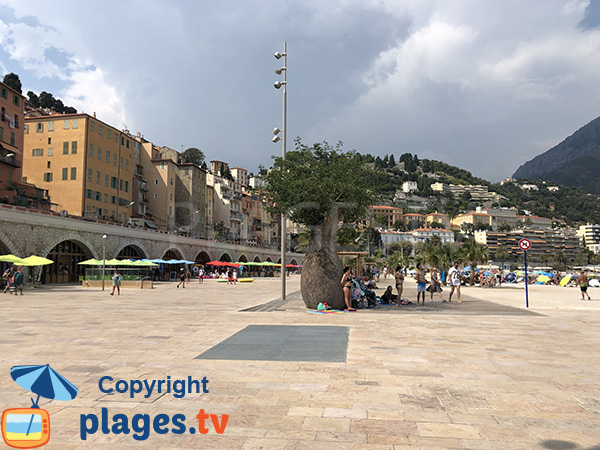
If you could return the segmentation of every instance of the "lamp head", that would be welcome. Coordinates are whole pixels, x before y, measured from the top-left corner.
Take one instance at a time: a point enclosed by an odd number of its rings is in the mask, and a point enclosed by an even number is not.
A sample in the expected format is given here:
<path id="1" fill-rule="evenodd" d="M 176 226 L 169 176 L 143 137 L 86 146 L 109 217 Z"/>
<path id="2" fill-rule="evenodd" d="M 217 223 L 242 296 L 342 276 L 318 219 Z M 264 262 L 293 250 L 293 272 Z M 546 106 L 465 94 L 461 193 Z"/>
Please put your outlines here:
<path id="1" fill-rule="evenodd" d="M 276 143 L 280 140 L 281 140 L 280 136 L 274 136 L 272 139 L 273 142 Z"/>
<path id="2" fill-rule="evenodd" d="M 280 87 L 286 84 L 286 82 L 284 81 L 277 81 L 274 83 L 274 87 L 277 89 L 278 89 L 282 88 Z"/>
<path id="3" fill-rule="evenodd" d="M 282 56 L 286 56 L 286 53 L 275 52 L 274 55 L 275 58 L 279 60 Z"/>
<path id="4" fill-rule="evenodd" d="M 275 73 L 278 75 L 281 75 L 286 69 L 286 67 L 283 67 L 279 69 L 275 69 Z"/>
<path id="5" fill-rule="evenodd" d="M 107 239 L 107 235 L 106 234 L 102 236 L 103 239 Z"/>
<path id="6" fill-rule="evenodd" d="M 16 155 L 13 153 L 9 153 L 5 156 L 8 157 L 13 157 Z"/>
<path id="7" fill-rule="evenodd" d="M 278 129 L 280 128 L 275 127 L 273 130 L 273 135 L 275 135 L 279 134 L 282 130 Z"/>

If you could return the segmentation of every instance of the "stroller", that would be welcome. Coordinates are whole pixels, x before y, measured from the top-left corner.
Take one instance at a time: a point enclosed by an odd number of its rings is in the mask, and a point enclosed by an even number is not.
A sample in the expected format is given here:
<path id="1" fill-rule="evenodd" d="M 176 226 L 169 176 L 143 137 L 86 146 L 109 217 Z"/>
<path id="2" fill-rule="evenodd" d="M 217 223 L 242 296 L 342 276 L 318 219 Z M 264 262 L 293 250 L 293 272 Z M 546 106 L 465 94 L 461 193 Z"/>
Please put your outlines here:
<path id="1" fill-rule="evenodd" d="M 357 279 L 352 280 L 352 293 L 351 295 L 352 307 L 356 309 L 373 308 L 376 306 L 376 297 L 373 292 L 368 290 Z"/>

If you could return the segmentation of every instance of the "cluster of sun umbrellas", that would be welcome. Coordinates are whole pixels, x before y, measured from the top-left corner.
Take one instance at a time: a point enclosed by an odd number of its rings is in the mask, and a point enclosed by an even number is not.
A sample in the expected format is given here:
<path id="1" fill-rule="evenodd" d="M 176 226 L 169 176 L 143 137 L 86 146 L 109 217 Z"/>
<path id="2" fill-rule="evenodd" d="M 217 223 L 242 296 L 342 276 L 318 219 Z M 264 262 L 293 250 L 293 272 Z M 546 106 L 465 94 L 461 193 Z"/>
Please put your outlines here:
<path id="1" fill-rule="evenodd" d="M 55 262 L 49 259 L 34 255 L 24 258 L 20 258 L 11 254 L 6 255 L 0 255 L 0 262 L 6 262 L 14 264 L 20 266 L 38 266 L 52 264 Z"/>
<path id="2" fill-rule="evenodd" d="M 274 263 L 266 261 L 267 262 L 227 262 L 214 260 L 207 263 L 205 265 L 218 266 L 235 267 L 244 266 L 253 266 L 274 267 L 281 267 L 281 264 Z M 288 268 L 297 268 L 301 266 L 289 264 L 285 266 Z"/>

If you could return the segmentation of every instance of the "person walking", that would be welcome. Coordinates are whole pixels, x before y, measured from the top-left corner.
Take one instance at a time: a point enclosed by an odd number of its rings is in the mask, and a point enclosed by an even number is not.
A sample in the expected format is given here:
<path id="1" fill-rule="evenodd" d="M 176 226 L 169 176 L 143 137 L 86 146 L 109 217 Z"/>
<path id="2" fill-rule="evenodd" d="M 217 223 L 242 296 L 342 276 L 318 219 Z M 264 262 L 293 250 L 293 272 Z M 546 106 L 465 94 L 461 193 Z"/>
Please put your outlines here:
<path id="1" fill-rule="evenodd" d="M 402 298 L 403 286 L 404 278 L 404 274 L 402 270 L 401 266 L 398 265 L 395 270 L 394 274 L 395 282 L 395 286 L 397 290 L 398 295 L 397 302 L 397 306 L 401 306 Z"/>
<path id="2" fill-rule="evenodd" d="M 187 268 L 186 275 L 186 280 L 187 284 L 190 284 L 191 280 L 191 271 L 188 269 Z"/>
<path id="3" fill-rule="evenodd" d="M 119 272 L 115 269 L 112 279 L 112 291 L 110 294 L 111 296 L 114 295 L 115 289 L 117 289 L 117 294 L 120 295 L 120 289 L 122 278 L 122 277 Z"/>
<path id="4" fill-rule="evenodd" d="M 457 302 L 461 304 L 460 296 L 461 278 L 460 274 L 460 270 L 458 269 L 459 263 L 455 261 L 452 268 L 449 269 L 448 274 L 449 283 L 451 288 L 448 301 L 451 302 L 451 299 L 455 289 L 457 293 Z"/>
<path id="5" fill-rule="evenodd" d="M 23 294 L 23 289 L 24 279 L 23 268 L 19 267 L 14 275 L 13 280 L 15 295 L 19 295 L 18 294 L 19 291 L 22 296 Z"/>
<path id="6" fill-rule="evenodd" d="M 415 276 L 417 284 L 417 304 L 419 304 L 419 300 L 422 296 L 422 301 L 424 306 L 425 300 L 425 294 L 427 285 L 427 281 L 425 277 L 425 272 L 423 268 L 421 263 L 417 263 L 416 272 Z"/>
<path id="7" fill-rule="evenodd" d="M 438 293 L 440 300 L 444 303 L 442 292 L 441 282 L 436 268 L 432 268 L 431 273 L 431 284 L 427 289 L 430 293 L 430 303 L 433 302 L 433 297 L 434 293 Z"/>
<path id="8" fill-rule="evenodd" d="M 202 285 L 203 281 L 205 273 L 204 268 L 201 267 L 199 270 L 198 275 L 200 285 L 201 283 Z"/>
<path id="9" fill-rule="evenodd" d="M 575 282 L 579 285 L 581 293 L 581 300 L 585 301 L 585 297 L 587 294 L 587 300 L 591 300 L 590 296 L 587 292 L 588 287 L 589 285 L 589 281 L 587 276 L 584 271 L 581 271 L 580 275 Z M 16 289 L 15 292 L 16 294 Z"/>
<path id="10" fill-rule="evenodd" d="M 181 267 L 179 275 L 180 281 L 177 285 L 176 287 L 179 288 L 181 284 L 182 288 L 185 288 L 186 275 L 184 269 L 182 268 Z"/>
<path id="11" fill-rule="evenodd" d="M 3 277 L 6 281 L 6 284 L 3 293 L 6 293 L 8 290 L 11 295 L 12 293 L 11 288 L 13 285 L 14 270 L 14 266 L 11 267 L 6 269 L 6 270 L 3 275 Z"/>
<path id="12" fill-rule="evenodd" d="M 352 306 L 351 300 L 352 282 L 352 277 L 350 267 L 344 267 L 343 275 L 340 282 L 342 286 L 343 293 L 346 306 L 346 311 L 356 311 Z"/>

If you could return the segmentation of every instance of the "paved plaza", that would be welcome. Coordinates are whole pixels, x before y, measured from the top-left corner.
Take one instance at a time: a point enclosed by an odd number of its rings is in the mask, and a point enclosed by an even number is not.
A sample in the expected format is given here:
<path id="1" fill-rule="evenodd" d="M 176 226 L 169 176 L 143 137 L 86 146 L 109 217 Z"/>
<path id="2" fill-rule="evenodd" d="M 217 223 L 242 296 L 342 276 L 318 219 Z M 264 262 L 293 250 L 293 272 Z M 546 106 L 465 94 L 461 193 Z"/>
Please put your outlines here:
<path id="1" fill-rule="evenodd" d="M 30 394 L 9 377 L 12 365 L 49 364 L 80 389 L 78 397 L 68 402 L 40 400 L 40 406 L 51 414 L 50 449 L 302 449 L 554 449 L 600 450 L 600 289 L 591 290 L 592 302 L 582 302 L 577 289 L 533 285 L 530 292 L 530 308 L 526 310 L 523 288 L 464 288 L 462 304 L 433 302 L 424 306 L 388 307 L 341 314 L 308 314 L 299 296 L 299 276 L 292 276 L 288 282 L 289 300 L 281 303 L 279 279 L 259 279 L 253 283 L 230 286 L 212 280 L 178 289 L 175 283 L 160 283 L 152 290 L 123 289 L 120 296 L 110 296 L 108 291 L 72 286 L 55 286 L 26 291 L 25 296 L 2 295 L 1 300 L 0 376 L 0 409 L 30 407 Z M 259 332 L 282 331 L 281 326 L 329 327 L 315 340 L 298 328 L 279 338 L 306 355 L 306 349 L 326 347 L 333 337 L 347 335 L 347 353 L 334 362 L 294 360 L 261 360 L 196 358 L 233 336 L 235 344 L 262 346 Z M 218 435 L 210 419 L 206 423 L 208 434 L 159 434 L 152 430 L 146 440 L 137 441 L 131 434 L 97 433 L 80 438 L 80 416 L 95 414 L 100 418 L 103 407 L 113 415 L 184 415 L 189 428 L 201 408 L 208 414 L 230 416 L 224 433 Z M 97 383 L 103 375 L 118 380 L 208 379 L 208 393 L 192 393 L 176 399 L 172 393 L 130 396 L 126 393 L 102 393 Z M 414 302 L 416 294 L 413 280 L 408 279 L 405 295 Z M 274 342 L 265 341 L 263 345 L 285 354 Z M 381 280 L 382 287 L 393 280 Z"/>

